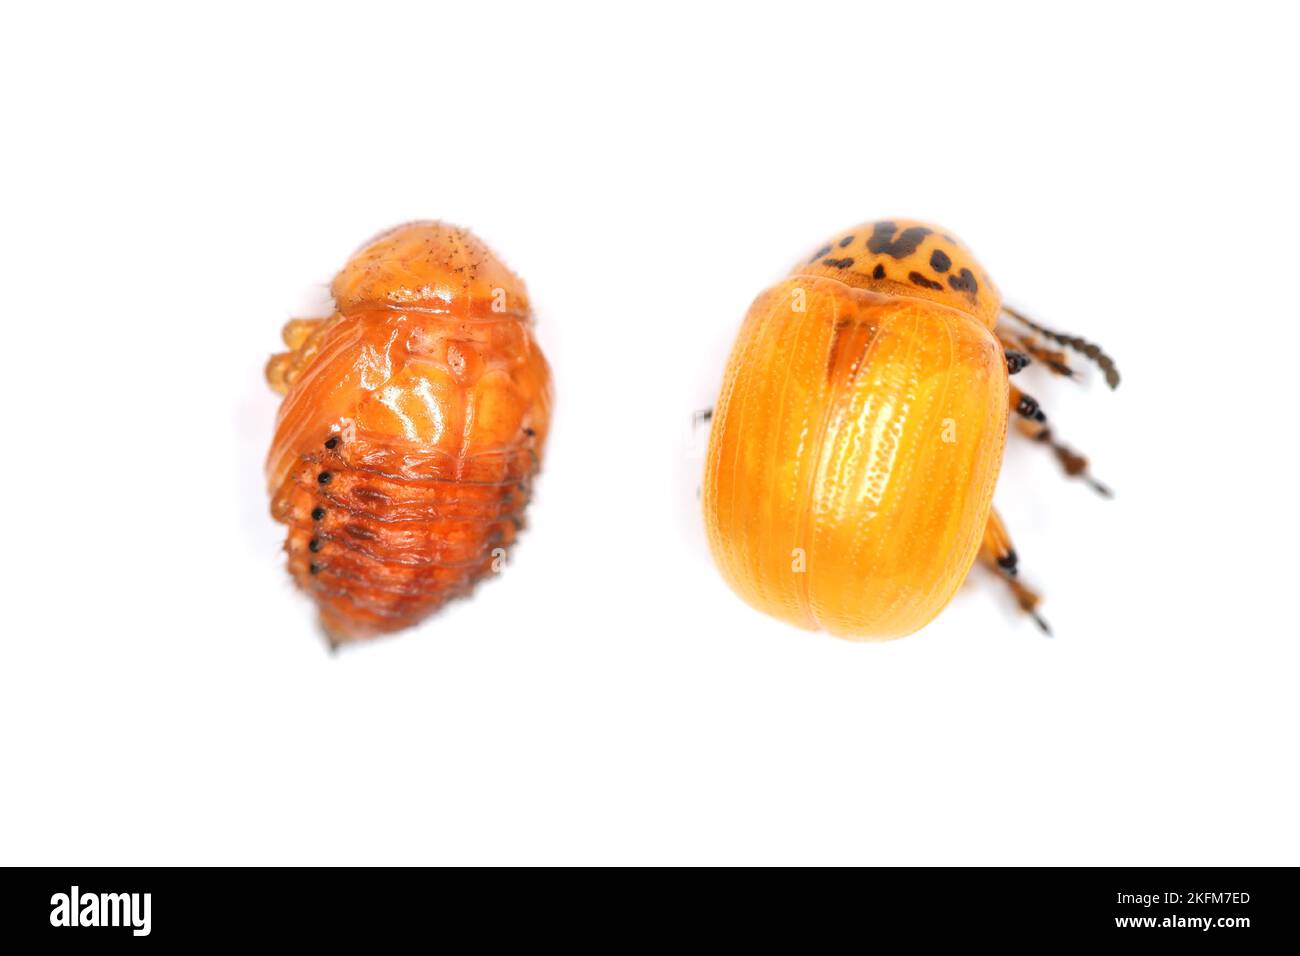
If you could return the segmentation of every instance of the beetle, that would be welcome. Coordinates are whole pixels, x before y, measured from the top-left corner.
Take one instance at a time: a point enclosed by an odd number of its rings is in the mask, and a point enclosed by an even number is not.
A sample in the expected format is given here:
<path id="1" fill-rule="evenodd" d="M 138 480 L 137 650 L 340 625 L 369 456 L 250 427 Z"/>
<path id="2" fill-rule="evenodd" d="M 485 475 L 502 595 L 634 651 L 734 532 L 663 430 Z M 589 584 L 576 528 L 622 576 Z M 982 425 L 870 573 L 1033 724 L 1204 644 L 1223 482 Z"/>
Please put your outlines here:
<path id="1" fill-rule="evenodd" d="M 319 606 L 321 622 L 331 645 L 400 630 L 418 622 L 498 568 L 521 527 L 549 430 L 552 400 L 550 369 L 534 338 L 529 301 L 523 283 L 470 231 L 435 221 L 417 221 L 381 233 L 352 256 L 331 284 L 335 311 L 327 317 L 292 319 L 282 330 L 288 351 L 272 356 L 265 369 L 269 384 L 283 396 L 266 465 L 273 517 L 287 526 L 288 571 Z"/>
<path id="2" fill-rule="evenodd" d="M 1087 460 L 1057 440 L 1038 402 L 1011 384 L 1010 378 L 1035 359 L 1058 375 L 1074 376 L 1063 347 L 1094 359 L 1112 389 L 1120 382 L 1114 360 L 1083 338 L 1052 331 L 1003 304 L 999 291 L 965 245 L 940 227 L 912 220 L 891 219 L 867 223 L 839 234 L 753 302 L 733 347 L 714 409 L 701 496 L 709 546 L 724 579 L 747 603 L 779 619 L 848 639 L 881 640 L 906 636 L 927 624 L 946 606 L 978 558 L 1005 579 L 1020 607 L 1048 634 L 1038 594 L 1019 581 L 1017 553 L 992 502 L 1011 416 L 1026 435 L 1052 449 L 1065 471 L 1110 494 L 1089 472 Z"/>

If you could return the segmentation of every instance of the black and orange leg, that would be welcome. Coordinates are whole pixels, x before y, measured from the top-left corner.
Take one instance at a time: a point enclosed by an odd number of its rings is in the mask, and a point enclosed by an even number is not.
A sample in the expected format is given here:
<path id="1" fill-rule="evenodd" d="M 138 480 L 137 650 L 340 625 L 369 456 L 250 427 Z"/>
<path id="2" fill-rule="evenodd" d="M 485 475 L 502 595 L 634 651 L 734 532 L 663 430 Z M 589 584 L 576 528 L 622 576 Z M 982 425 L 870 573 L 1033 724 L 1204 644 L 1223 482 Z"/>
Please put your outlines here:
<path id="1" fill-rule="evenodd" d="M 1059 332 L 1043 326 L 1018 311 L 1004 305 L 1001 310 L 1008 316 L 1049 341 L 1079 353 L 1096 363 L 1102 372 L 1109 387 L 1114 390 L 1120 382 L 1120 375 L 1113 359 L 1103 351 L 1101 347 L 1080 337 Z"/>
<path id="2" fill-rule="evenodd" d="M 1016 375 L 1032 362 L 1032 358 L 1020 343 L 1014 337 L 1003 335 L 1001 331 L 997 329 L 996 334 L 1003 346 L 1007 369 L 1009 375 Z"/>
<path id="3" fill-rule="evenodd" d="M 1090 474 L 1088 459 L 1056 439 L 1044 413 L 1036 400 L 1013 385 L 1010 390 L 1010 407 L 1017 414 L 1016 428 L 1030 440 L 1049 446 L 1067 476 L 1080 478 L 1105 498 L 1114 496 L 1110 489 Z"/>
<path id="4" fill-rule="evenodd" d="M 1031 361 L 1040 362 L 1054 374 L 1073 379 L 1077 377 L 1064 352 L 1043 347 L 1033 335 L 1013 331 L 1000 324 L 994 331 L 1003 346 L 1008 358 L 1008 369 L 1010 374 L 1014 374 Z M 1017 364 L 1013 364 L 1013 358 L 1016 354 L 1024 360 Z"/>
<path id="5" fill-rule="evenodd" d="M 1006 582 L 1021 610 L 1030 615 L 1041 630 L 1050 637 L 1052 631 L 1038 610 L 1042 598 L 1036 592 L 1025 585 L 1018 579 L 1018 557 L 1005 528 L 996 509 L 991 509 L 979 553 L 980 560 Z"/>

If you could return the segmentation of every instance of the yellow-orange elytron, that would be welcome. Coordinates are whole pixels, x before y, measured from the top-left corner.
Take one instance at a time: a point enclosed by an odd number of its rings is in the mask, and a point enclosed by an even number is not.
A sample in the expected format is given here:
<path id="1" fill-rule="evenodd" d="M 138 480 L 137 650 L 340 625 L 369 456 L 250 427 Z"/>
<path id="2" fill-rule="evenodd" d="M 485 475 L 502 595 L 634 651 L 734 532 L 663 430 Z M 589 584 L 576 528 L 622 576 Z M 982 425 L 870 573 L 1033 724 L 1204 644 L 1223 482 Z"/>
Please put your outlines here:
<path id="1" fill-rule="evenodd" d="M 532 335 L 530 307 L 523 284 L 483 243 L 466 230 L 436 222 L 414 222 L 381 234 L 356 253 L 332 282 L 335 312 L 326 318 L 294 319 L 282 332 L 290 351 L 274 356 L 266 368 L 270 385 L 284 395 L 266 468 L 274 517 L 287 525 L 288 568 L 297 583 L 315 599 L 332 644 L 410 627 L 496 569 L 519 529 L 542 456 L 550 422 L 551 372 Z"/>
<path id="2" fill-rule="evenodd" d="M 928 623 L 947 605 L 979 554 L 1008 580 L 1021 606 L 1046 629 L 1036 610 L 1039 598 L 1016 579 L 1016 555 L 991 501 L 1002 458 L 1010 411 L 1019 412 L 1025 433 L 1051 447 L 1069 474 L 1087 477 L 1086 460 L 1055 441 L 1036 402 L 1009 384 L 1009 376 L 1035 357 L 1059 374 L 1071 374 L 1065 355 L 1041 340 L 1081 350 L 1101 365 L 1112 388 L 1119 380 L 1113 362 L 1091 343 L 1044 329 L 1003 306 L 999 292 L 965 246 L 940 228 L 911 220 L 872 222 L 835 236 L 786 279 L 762 293 L 751 306 L 731 353 L 713 418 L 702 498 L 710 547 L 723 577 L 753 607 L 797 625 L 855 639 L 890 639 L 910 634 Z M 998 324 L 1005 316 L 1024 324 L 1024 331 Z"/>

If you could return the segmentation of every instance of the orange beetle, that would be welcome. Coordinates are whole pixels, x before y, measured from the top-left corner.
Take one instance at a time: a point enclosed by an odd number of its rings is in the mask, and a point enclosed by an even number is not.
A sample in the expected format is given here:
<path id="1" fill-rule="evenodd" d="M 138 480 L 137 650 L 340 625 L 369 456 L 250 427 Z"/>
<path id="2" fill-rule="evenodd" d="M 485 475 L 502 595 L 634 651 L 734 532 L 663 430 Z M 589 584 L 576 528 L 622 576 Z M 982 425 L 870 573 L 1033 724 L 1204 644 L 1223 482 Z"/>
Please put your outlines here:
<path id="1" fill-rule="evenodd" d="M 286 545 L 289 573 L 319 604 L 322 623 L 332 644 L 411 626 L 497 568 L 520 527 L 547 436 L 551 404 L 550 370 L 532 335 L 530 308 L 522 282 L 471 232 L 436 222 L 414 222 L 381 234 L 354 255 L 331 284 L 336 310 L 330 317 L 290 320 L 282 334 L 290 351 L 273 356 L 267 367 L 268 382 L 284 395 L 266 468 L 274 517 L 288 526 Z"/>
<path id="2" fill-rule="evenodd" d="M 1112 359 L 1083 339 L 1050 331 L 1003 306 L 999 292 L 965 246 L 938 227 L 914 221 L 888 220 L 865 224 L 835 237 L 752 304 L 731 354 L 713 417 L 702 497 L 710 549 L 726 581 L 750 605 L 799 626 L 853 639 L 892 639 L 925 626 L 947 605 L 978 556 L 1005 577 L 1020 604 L 1046 632 L 1037 595 L 1018 581 L 1015 552 L 991 501 L 1003 454 L 1009 415 L 1017 412 L 1025 434 L 1052 447 L 1067 472 L 1092 482 L 1084 458 L 1056 442 L 1037 403 L 1009 383 L 1009 377 L 1035 358 L 1060 375 L 1073 374 L 1057 344 L 1079 350 L 1101 366 L 1112 389 L 1120 380 Z"/>

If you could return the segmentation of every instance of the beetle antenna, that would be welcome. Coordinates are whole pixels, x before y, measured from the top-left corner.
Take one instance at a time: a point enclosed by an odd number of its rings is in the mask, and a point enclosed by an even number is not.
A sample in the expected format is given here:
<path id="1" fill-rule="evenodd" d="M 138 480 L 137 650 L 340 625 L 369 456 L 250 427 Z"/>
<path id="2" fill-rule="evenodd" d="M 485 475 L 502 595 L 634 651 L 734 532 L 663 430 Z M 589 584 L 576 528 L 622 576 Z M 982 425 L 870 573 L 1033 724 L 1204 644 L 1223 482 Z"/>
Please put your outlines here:
<path id="1" fill-rule="evenodd" d="M 1120 383 L 1120 375 L 1113 359 L 1098 346 L 1078 336 L 1074 336 L 1052 330 L 1041 325 L 1011 307 L 1002 305 L 1003 312 L 1051 341 L 1072 349 L 1092 360 L 1103 372 L 1108 385 L 1113 391 Z"/>

